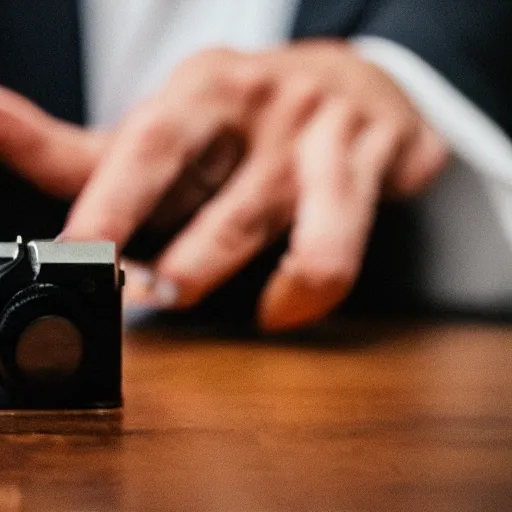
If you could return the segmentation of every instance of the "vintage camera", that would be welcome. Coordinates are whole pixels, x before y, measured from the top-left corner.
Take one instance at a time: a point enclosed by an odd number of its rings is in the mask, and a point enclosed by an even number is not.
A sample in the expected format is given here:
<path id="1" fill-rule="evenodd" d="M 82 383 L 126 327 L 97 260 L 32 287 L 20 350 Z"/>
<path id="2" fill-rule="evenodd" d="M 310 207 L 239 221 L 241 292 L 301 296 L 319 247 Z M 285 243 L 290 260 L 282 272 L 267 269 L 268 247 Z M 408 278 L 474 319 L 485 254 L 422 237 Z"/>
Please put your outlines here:
<path id="1" fill-rule="evenodd" d="M 0 243 L 0 409 L 82 409 L 113 408 L 121 406 L 121 301 L 124 276 L 117 263 L 114 243 L 105 242 L 69 242 L 33 241 L 26 243 L 19 237 L 15 243 Z"/>

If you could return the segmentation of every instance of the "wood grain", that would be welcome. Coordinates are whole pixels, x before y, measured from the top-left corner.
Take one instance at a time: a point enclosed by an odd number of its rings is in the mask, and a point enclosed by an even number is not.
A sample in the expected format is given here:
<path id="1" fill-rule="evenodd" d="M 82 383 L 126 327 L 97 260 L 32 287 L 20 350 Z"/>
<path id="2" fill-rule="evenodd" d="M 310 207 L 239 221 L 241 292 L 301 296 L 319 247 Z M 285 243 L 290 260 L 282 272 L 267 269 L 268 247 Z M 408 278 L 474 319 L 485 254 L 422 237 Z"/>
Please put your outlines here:
<path id="1" fill-rule="evenodd" d="M 124 360 L 124 409 L 122 413 L 47 415 L 3 415 L 0 419 L 0 508 L 1 512 L 120 511 L 264 511 L 366 512 L 383 511 L 481 512 L 512 511 L 512 328 L 487 325 L 438 325 L 382 326 L 369 323 L 332 326 L 295 337 L 280 338 L 240 337 L 151 325 L 127 331 Z"/>

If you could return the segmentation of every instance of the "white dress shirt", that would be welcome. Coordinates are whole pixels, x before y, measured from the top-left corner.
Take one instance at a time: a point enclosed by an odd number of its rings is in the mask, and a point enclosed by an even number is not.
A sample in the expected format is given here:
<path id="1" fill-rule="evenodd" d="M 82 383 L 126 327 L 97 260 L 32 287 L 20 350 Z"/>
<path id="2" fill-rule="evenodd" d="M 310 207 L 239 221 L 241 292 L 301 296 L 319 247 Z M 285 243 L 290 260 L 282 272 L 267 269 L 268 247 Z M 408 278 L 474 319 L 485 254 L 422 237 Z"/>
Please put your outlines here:
<path id="1" fill-rule="evenodd" d="M 371 37 L 354 39 L 362 55 L 384 69 L 399 83 L 425 116 L 447 140 L 455 156 L 452 166 L 417 202 L 422 228 L 423 245 L 421 266 L 423 279 L 418 285 L 426 295 L 447 306 L 488 307 L 512 298 L 512 145 L 500 129 L 430 66 L 410 51 L 393 42 Z M 290 31 L 300 0 L 111 0 L 82 0 L 82 21 L 85 35 L 86 87 L 90 123 L 97 125 L 112 125 L 137 102 L 154 92 L 182 59 L 204 48 L 219 45 L 245 50 L 257 50 L 283 43 Z"/>

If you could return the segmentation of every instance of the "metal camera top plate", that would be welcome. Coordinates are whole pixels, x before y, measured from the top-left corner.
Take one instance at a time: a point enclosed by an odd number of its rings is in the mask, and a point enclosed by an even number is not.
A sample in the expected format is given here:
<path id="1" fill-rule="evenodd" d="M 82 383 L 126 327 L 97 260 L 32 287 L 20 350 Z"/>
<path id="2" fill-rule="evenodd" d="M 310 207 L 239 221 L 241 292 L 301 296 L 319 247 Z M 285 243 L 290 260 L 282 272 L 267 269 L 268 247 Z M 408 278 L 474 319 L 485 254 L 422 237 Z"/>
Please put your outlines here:
<path id="1" fill-rule="evenodd" d="M 115 246 L 114 242 L 60 242 L 35 240 L 28 243 L 27 247 L 29 249 L 34 266 L 38 269 L 45 264 L 84 264 L 117 265 Z"/>

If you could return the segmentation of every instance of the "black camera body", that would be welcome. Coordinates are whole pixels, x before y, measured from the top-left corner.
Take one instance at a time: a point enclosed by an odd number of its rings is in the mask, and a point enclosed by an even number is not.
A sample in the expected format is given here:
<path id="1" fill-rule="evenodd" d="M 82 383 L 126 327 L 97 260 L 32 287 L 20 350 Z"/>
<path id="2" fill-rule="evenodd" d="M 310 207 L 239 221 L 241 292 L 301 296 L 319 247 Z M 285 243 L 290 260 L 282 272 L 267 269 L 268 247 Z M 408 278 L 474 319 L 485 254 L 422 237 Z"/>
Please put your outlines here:
<path id="1" fill-rule="evenodd" d="M 105 242 L 69 242 L 35 241 L 24 243 L 19 237 L 16 243 L 0 243 L 0 409 L 92 409 L 121 407 L 121 383 L 122 291 L 124 276 L 117 263 L 114 243 Z"/>

